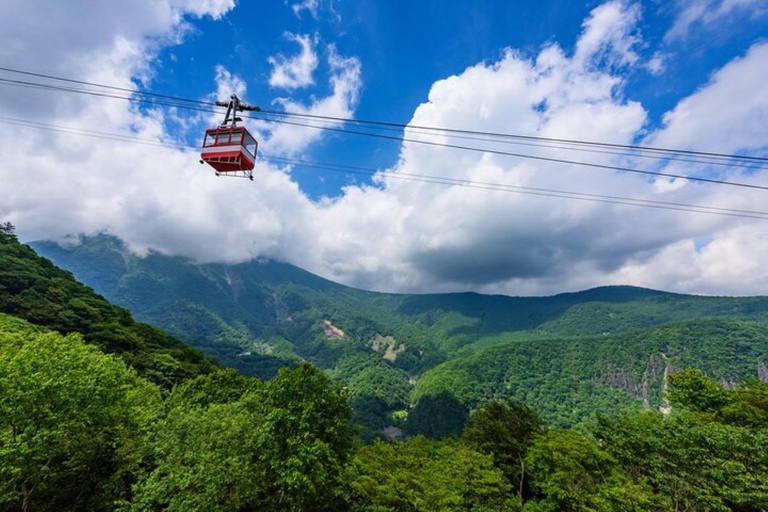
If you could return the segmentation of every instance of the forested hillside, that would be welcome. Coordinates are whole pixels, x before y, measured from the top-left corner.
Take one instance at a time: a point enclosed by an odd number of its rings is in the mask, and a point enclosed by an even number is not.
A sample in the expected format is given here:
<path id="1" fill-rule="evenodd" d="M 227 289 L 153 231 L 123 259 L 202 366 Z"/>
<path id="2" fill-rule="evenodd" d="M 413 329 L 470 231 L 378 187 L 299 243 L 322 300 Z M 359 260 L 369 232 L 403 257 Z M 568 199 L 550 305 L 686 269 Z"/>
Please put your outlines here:
<path id="1" fill-rule="evenodd" d="M 760 299 L 713 299 L 709 304 L 742 319 L 713 318 L 674 321 L 648 329 L 590 336 L 581 312 L 567 321 L 585 325 L 581 336 L 550 337 L 569 314 L 534 313 L 547 318 L 509 320 L 526 326 L 505 340 L 499 327 L 490 328 L 421 373 L 414 386 L 406 380 L 394 331 L 373 331 L 372 338 L 357 337 L 385 326 L 371 311 L 400 316 L 395 326 L 403 340 L 408 332 L 436 348 L 435 332 L 482 310 L 468 298 L 492 302 L 526 300 L 465 295 L 446 296 L 454 311 L 432 308 L 396 313 L 391 303 L 431 305 L 440 297 L 404 297 L 357 292 L 318 279 L 313 286 L 326 288 L 305 293 L 305 309 L 287 309 L 284 314 L 321 318 L 315 339 L 294 345 L 297 351 L 316 347 L 316 356 L 329 357 L 335 344 L 346 346 L 326 373 L 293 357 L 293 369 L 283 368 L 267 381 L 217 367 L 163 332 L 134 322 L 126 310 L 112 305 L 22 244 L 4 227 L 0 253 L 0 416 L 0 510 L 247 511 L 251 510 L 320 511 L 614 511 L 720 510 L 759 511 L 768 509 L 768 384 L 747 375 L 765 376 L 766 336 Z M 654 303 L 676 297 L 649 291 L 620 288 L 585 292 L 587 296 L 613 297 L 616 302 L 594 302 L 596 310 L 606 308 L 630 323 L 638 321 L 629 304 L 639 301 L 646 322 L 662 309 Z M 311 308 L 313 302 L 348 296 L 345 312 L 357 295 L 370 297 L 370 310 L 357 310 L 348 333 L 344 318 Z M 369 442 L 376 430 L 393 423 L 402 427 L 406 439 Z M 676 315 L 698 299 L 681 297 Z M 571 303 L 574 295 L 553 299 Z"/>
<path id="2" fill-rule="evenodd" d="M 585 434 L 570 430 L 547 429 L 535 411 L 514 402 L 493 402 L 475 412 L 457 437 L 436 441 L 417 436 L 404 440 L 358 445 L 345 390 L 306 362 L 294 370 L 282 369 L 274 379 L 264 382 L 224 369 L 177 384 L 170 393 L 136 374 L 120 357 L 103 353 L 76 333 L 65 336 L 0 313 L 0 511 L 22 510 L 123 511 L 343 511 L 574 511 L 766 510 L 768 503 L 768 385 L 754 379 L 727 390 L 695 369 L 670 374 L 668 398 L 674 410 L 668 418 L 655 411 L 604 416 Z"/>
<path id="3" fill-rule="evenodd" d="M 585 428 L 585 422 L 601 413 L 632 410 L 640 407 L 658 410 L 663 404 L 663 392 L 668 374 L 681 368 L 692 367 L 700 368 L 713 378 L 728 385 L 748 376 L 768 378 L 768 329 L 757 323 L 714 318 L 674 322 L 650 329 L 615 335 L 505 342 L 444 363 L 428 372 L 415 385 L 413 400 L 418 401 L 420 397 L 448 393 L 456 398 L 468 409 L 473 409 L 491 400 L 512 398 L 536 409 L 549 423 L 568 428 Z"/>
<path id="4" fill-rule="evenodd" d="M 118 354 L 131 366 L 152 380 L 165 386 L 211 371 L 213 363 L 196 350 L 152 326 L 134 321 L 129 310 L 115 306 L 86 286 L 75 280 L 72 274 L 54 266 L 50 261 L 37 255 L 31 248 L 18 242 L 10 227 L 0 228 L 0 312 L 13 315 L 64 334 L 80 333 L 85 341 L 95 345 L 105 352 Z"/>
<path id="5" fill-rule="evenodd" d="M 287 264 L 262 259 L 237 265 L 196 265 L 191 260 L 152 253 L 143 258 L 131 253 L 119 239 L 101 234 L 64 246 L 49 242 L 34 243 L 33 247 L 115 302 L 130 309 L 141 320 L 163 328 L 245 374 L 269 378 L 282 366 L 310 360 L 350 389 L 357 413 L 371 435 L 389 425 L 405 428 L 403 420 L 409 408 L 423 409 L 429 405 L 416 403 L 430 395 L 435 407 L 473 409 L 495 398 L 514 398 L 536 407 L 550 425 L 583 427 L 597 412 L 660 407 L 664 370 L 694 365 L 727 382 L 755 376 L 766 362 L 768 299 L 688 296 L 630 287 L 607 287 L 549 297 L 513 297 L 472 294 L 408 295 L 372 293 L 339 285 Z"/>

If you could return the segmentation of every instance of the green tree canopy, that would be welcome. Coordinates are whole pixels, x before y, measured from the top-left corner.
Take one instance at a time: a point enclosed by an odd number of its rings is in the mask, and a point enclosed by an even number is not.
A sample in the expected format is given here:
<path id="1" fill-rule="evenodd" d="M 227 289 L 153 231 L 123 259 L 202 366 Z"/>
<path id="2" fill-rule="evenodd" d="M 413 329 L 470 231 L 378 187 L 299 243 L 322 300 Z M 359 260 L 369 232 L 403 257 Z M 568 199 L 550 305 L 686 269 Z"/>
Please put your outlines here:
<path id="1" fill-rule="evenodd" d="M 534 412 L 526 407 L 511 400 L 505 403 L 495 401 L 477 411 L 470 419 L 464 429 L 463 439 L 478 450 L 493 456 L 494 464 L 502 470 L 504 474 L 514 486 L 519 496 L 523 497 L 525 473 L 525 466 L 524 462 L 528 449 L 536 435 L 542 432 L 543 426 L 541 418 Z"/>
<path id="2" fill-rule="evenodd" d="M 667 502 L 652 493 L 651 489 L 642 481 L 633 481 L 617 466 L 614 458 L 594 442 L 578 432 L 563 430 L 552 430 L 536 439 L 525 460 L 531 476 L 531 485 L 538 499 L 530 504 L 530 510 L 564 511 L 601 511 L 608 512 L 618 510 L 645 511 L 656 511 L 669 510 Z"/>
<path id="3" fill-rule="evenodd" d="M 680 407 L 699 412 L 716 412 L 730 402 L 731 397 L 722 386 L 709 379 L 699 369 L 686 369 L 669 375 L 669 382 L 668 399 L 673 407 Z"/>
<path id="4" fill-rule="evenodd" d="M 351 471 L 352 501 L 351 506 L 352 510 L 371 511 L 511 511 L 520 510 L 519 501 L 514 497 L 510 486 L 499 470 L 493 467 L 491 456 L 481 454 L 456 441 L 433 441 L 420 436 L 395 443 L 378 441 L 373 445 L 360 448 Z"/>
<path id="5" fill-rule="evenodd" d="M 205 377 L 179 390 L 169 414 L 158 426 L 152 442 L 157 461 L 155 467 L 141 479 L 136 488 L 135 510 L 154 510 L 158 508 L 181 511 L 236 510 L 337 510 L 343 500 L 343 484 L 344 468 L 353 448 L 354 430 L 350 425 L 351 409 L 342 389 L 315 367 L 304 363 L 294 370 L 282 369 L 276 378 L 247 391 L 237 400 L 229 401 L 244 385 L 231 375 Z M 201 400 L 198 392 L 222 380 L 230 387 L 214 401 Z"/>
<path id="6" fill-rule="evenodd" d="M 208 374 L 199 376 L 184 382 L 173 389 L 168 399 L 169 406 L 173 407 L 178 405 L 204 407 L 214 404 L 224 404 L 239 401 L 247 392 L 259 389 L 261 383 L 258 379 L 244 376 L 232 369 L 218 369 Z"/>
<path id="7" fill-rule="evenodd" d="M 141 380 L 120 360 L 84 343 L 78 334 L 63 336 L 36 328 L 19 320 L 0 315 L 0 503 L 24 510 L 86 510 L 110 509 L 112 504 L 126 496 L 140 442 L 141 426 L 159 410 L 160 396 L 157 388 Z"/>
<path id="8" fill-rule="evenodd" d="M 442 439 L 448 437 L 459 437 L 461 433 L 468 416 L 468 412 L 458 399 L 448 392 L 442 392 L 435 395 L 422 396 L 408 414 L 406 425 L 406 434 L 411 435 L 422 435 L 431 439 Z"/>
<path id="9" fill-rule="evenodd" d="M 185 379 L 209 372 L 215 367 L 211 360 L 204 358 L 200 353 L 156 328 L 135 321 L 128 310 L 115 306 L 89 288 L 75 280 L 72 274 L 54 266 L 50 261 L 37 255 L 31 248 L 18 242 L 14 236 L 5 234 L 0 237 L 0 312 L 12 315 L 63 334 L 79 333 L 86 342 L 95 345 L 104 352 L 117 354 L 141 375 L 164 387 L 169 388 Z"/>
<path id="10" fill-rule="evenodd" d="M 677 412 L 666 418 L 659 413 L 648 412 L 601 418 L 595 432 L 602 444 L 624 470 L 635 479 L 648 482 L 656 494 L 665 497 L 676 510 L 728 510 L 751 511 L 768 510 L 768 431 L 765 424 L 751 425 L 756 416 L 741 414 L 745 411 L 761 411 L 749 402 L 750 387 L 721 391 L 729 395 L 727 399 L 701 400 L 702 396 L 719 395 L 720 391 L 713 393 L 694 392 L 703 389 L 715 390 L 714 386 L 689 387 L 697 404 L 728 403 L 722 410 L 703 414 L 699 412 Z M 693 377 L 684 381 L 688 385 L 702 382 L 695 373 L 689 372 Z M 755 402 L 759 403 L 764 386 L 754 384 L 757 390 Z M 713 405 L 698 408 L 712 412 Z"/>

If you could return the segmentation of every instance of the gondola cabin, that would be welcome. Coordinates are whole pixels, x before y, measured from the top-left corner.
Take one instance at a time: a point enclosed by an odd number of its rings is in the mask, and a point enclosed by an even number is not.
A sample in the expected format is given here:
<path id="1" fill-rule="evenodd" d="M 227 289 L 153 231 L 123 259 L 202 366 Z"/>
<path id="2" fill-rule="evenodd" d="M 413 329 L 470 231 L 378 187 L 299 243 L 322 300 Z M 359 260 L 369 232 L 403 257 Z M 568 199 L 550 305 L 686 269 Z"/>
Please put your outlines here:
<path id="1" fill-rule="evenodd" d="M 215 170 L 217 175 L 229 175 L 249 177 L 252 179 L 251 172 L 254 167 L 258 143 L 244 127 L 224 126 L 207 130 L 205 136 L 201 153 L 201 160 L 212 166 Z"/>

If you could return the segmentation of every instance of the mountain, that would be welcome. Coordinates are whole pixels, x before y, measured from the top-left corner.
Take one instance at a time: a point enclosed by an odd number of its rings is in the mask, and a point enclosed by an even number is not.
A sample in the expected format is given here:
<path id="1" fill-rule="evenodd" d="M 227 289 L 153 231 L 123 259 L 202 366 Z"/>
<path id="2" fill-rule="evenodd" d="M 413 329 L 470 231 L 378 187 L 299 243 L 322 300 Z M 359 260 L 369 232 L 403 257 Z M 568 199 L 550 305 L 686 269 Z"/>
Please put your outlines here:
<path id="1" fill-rule="evenodd" d="M 728 387 L 733 387 L 742 378 L 759 376 L 768 377 L 768 329 L 762 324 L 719 318 L 707 318 L 668 323 L 654 328 L 612 335 L 546 339 L 534 342 L 508 341 L 444 363 L 427 372 L 416 384 L 412 394 L 414 401 L 448 391 L 468 408 L 474 408 L 495 398 L 512 398 L 535 409 L 552 423 L 564 428 L 584 428 L 597 414 L 638 408 L 657 409 L 665 405 L 663 394 L 669 373 L 685 368 L 699 368 Z"/>
<path id="2" fill-rule="evenodd" d="M 32 243 L 33 248 L 115 303 L 131 310 L 137 319 L 159 327 L 244 373 L 269 378 L 279 366 L 310 360 L 349 387 L 359 411 L 364 410 L 371 425 L 383 426 L 422 397 L 448 391 L 470 409 L 494 398 L 515 397 L 535 405 L 553 425 L 577 425 L 594 412 L 623 407 L 659 407 L 664 371 L 694 364 L 727 383 L 756 375 L 768 359 L 768 297 L 739 298 L 690 296 L 626 286 L 605 287 L 547 297 L 515 297 L 469 293 L 407 295 L 366 292 L 334 283 L 291 265 L 268 260 L 256 260 L 235 265 L 205 264 L 152 252 L 143 258 L 131 253 L 122 241 L 103 234 L 79 239 L 74 244 Z"/>
<path id="3" fill-rule="evenodd" d="M 72 274 L 57 267 L 27 246 L 22 244 L 11 234 L 0 230 L 0 312 L 24 319 L 35 325 L 46 327 L 64 334 L 76 332 L 81 334 L 86 342 L 96 345 L 105 352 L 118 354 L 141 374 L 157 383 L 167 387 L 191 377 L 207 373 L 214 367 L 213 362 L 175 338 L 149 325 L 135 321 L 128 310 L 115 306 L 86 286 L 75 280 Z"/>

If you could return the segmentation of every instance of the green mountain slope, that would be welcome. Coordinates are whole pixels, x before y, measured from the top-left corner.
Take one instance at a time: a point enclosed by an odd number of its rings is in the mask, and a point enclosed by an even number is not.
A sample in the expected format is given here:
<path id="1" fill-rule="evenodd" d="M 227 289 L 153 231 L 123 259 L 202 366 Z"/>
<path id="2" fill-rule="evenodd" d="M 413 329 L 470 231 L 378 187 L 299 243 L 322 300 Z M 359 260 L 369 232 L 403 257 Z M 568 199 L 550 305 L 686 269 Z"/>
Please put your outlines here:
<path id="1" fill-rule="evenodd" d="M 82 334 L 85 341 L 98 346 L 105 352 L 118 354 L 143 375 L 165 386 L 210 371 L 214 363 L 180 341 L 149 325 L 136 322 L 128 310 L 113 305 L 86 286 L 75 280 L 71 273 L 56 267 L 48 260 L 39 256 L 29 247 L 18 242 L 14 236 L 0 232 L 0 311 L 65 334 L 76 332 Z"/>
<path id="2" fill-rule="evenodd" d="M 623 407 L 658 406 L 658 376 L 648 381 L 648 397 L 614 384 L 613 373 L 632 374 L 632 383 L 644 382 L 639 376 L 652 358 L 674 357 L 653 340 L 683 325 L 710 340 L 698 345 L 693 334 L 685 346 L 698 366 L 730 380 L 756 375 L 762 333 L 768 319 L 768 297 L 737 298 L 689 296 L 625 286 L 605 287 L 547 297 L 508 297 L 467 293 L 416 295 L 380 294 L 342 286 L 287 264 L 262 259 L 236 265 L 211 264 L 197 265 L 188 259 L 151 253 L 143 258 L 130 253 L 119 239 L 99 234 L 67 247 L 44 241 L 32 245 L 38 251 L 117 304 L 130 309 L 138 319 L 160 327 L 245 373 L 269 378 L 278 366 L 309 359 L 350 388 L 357 406 L 377 419 L 370 421 L 380 426 L 391 421 L 388 414 L 414 403 L 420 397 L 447 389 L 457 395 L 466 406 L 474 407 L 496 396 L 514 396 L 535 403 L 549 421 L 565 425 L 577 424 L 594 411 Z M 717 350 L 728 346 L 730 331 L 753 333 L 751 345 L 756 354 L 736 353 L 727 357 Z M 714 331 L 709 318 L 728 319 L 726 327 Z M 508 361 L 509 368 L 501 368 L 501 361 Z M 685 360 L 669 363 L 681 367 Z"/>
<path id="3" fill-rule="evenodd" d="M 598 413 L 642 407 L 655 410 L 663 405 L 663 392 L 669 372 L 694 366 L 728 385 L 748 376 L 765 375 L 768 361 L 768 328 L 757 323 L 713 318 L 675 322 L 651 329 L 608 336 L 552 339 L 540 340 L 535 342 L 509 341 L 442 364 L 426 373 L 415 385 L 413 399 L 448 392 L 456 397 L 468 408 L 475 408 L 494 399 L 513 398 L 534 408 L 551 424 L 567 428 L 584 427 L 584 421 Z"/>

